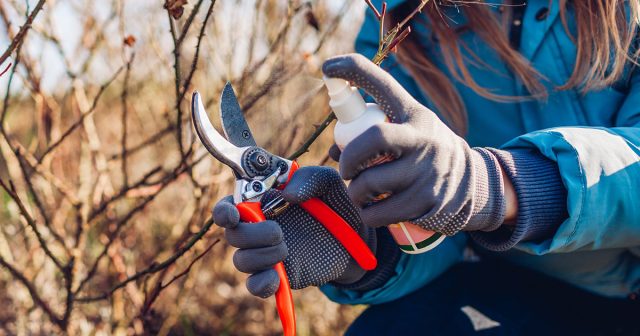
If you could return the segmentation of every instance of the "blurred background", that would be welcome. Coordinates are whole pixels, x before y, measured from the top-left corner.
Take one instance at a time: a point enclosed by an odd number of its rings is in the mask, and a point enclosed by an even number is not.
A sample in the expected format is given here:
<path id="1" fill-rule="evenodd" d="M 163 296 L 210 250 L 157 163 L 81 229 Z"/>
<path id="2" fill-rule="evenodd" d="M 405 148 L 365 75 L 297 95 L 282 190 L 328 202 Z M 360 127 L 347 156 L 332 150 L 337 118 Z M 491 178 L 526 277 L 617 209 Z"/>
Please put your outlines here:
<path id="1" fill-rule="evenodd" d="M 157 334 L 190 335 L 264 335 L 281 333 L 274 300 L 251 297 L 244 286 L 245 275 L 234 271 L 231 261 L 233 251 L 224 241 L 221 231 L 208 221 L 213 203 L 233 191 L 232 171 L 216 162 L 195 139 L 190 122 L 189 102 L 192 91 L 197 88 L 203 96 L 213 121 L 218 122 L 218 99 L 225 81 L 232 81 L 259 144 L 283 157 L 297 150 L 329 112 L 326 93 L 322 88 L 320 66 L 325 58 L 351 50 L 365 10 L 364 1 L 233 0 L 101 1 L 77 0 L 1 0 L 0 5 L 0 52 L 18 40 L 10 57 L 0 67 L 9 69 L 0 78 L 0 176 L 3 187 L 0 191 L 0 335 L 45 335 L 56 334 L 109 335 Z M 332 304 L 315 288 L 295 292 L 299 335 L 331 335 L 341 333 L 363 308 Z M 331 126 L 300 159 L 302 164 L 332 164 L 325 155 L 331 141 Z M 35 10 L 35 19 L 24 40 L 19 38 L 22 25 Z"/>

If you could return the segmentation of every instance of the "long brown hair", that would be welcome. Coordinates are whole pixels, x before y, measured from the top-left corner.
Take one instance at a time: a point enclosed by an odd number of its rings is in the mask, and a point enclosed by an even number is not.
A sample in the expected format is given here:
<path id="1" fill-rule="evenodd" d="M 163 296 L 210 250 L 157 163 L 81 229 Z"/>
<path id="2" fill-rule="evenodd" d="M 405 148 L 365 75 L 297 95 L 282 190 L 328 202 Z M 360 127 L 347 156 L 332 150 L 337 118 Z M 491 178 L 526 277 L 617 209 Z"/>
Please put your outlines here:
<path id="1" fill-rule="evenodd" d="M 438 111 L 458 134 L 465 134 L 467 127 L 466 108 L 459 94 L 448 77 L 424 52 L 425 38 L 430 38 L 438 43 L 442 59 L 453 79 L 462 83 L 483 97 L 497 101 L 510 102 L 532 99 L 543 100 L 549 95 L 543 82 L 547 80 L 516 50 L 511 47 L 508 36 L 509 15 L 515 3 L 507 0 L 502 20 L 482 1 L 477 2 L 449 0 L 439 1 L 432 0 L 427 6 L 422 22 L 432 33 L 431 38 L 412 33 L 398 50 L 398 60 L 410 72 L 417 83 L 428 96 Z M 640 0 L 558 0 L 560 8 L 560 16 L 565 29 L 576 45 L 577 51 L 575 65 L 571 77 L 564 83 L 554 83 L 556 90 L 576 89 L 584 93 L 588 91 L 609 86 L 621 78 L 629 61 L 636 65 L 640 50 L 631 50 L 637 37 L 640 14 Z M 492 48 L 527 89 L 531 95 L 524 97 L 505 96 L 494 93 L 478 84 L 471 75 L 465 62 L 484 63 L 457 36 L 461 28 L 453 29 L 438 7 L 445 5 L 457 6 L 467 19 L 463 30 L 470 29 Z M 391 12 L 392 22 L 401 20 L 416 4 L 410 1 Z M 567 21 L 567 11 L 572 10 L 576 24 L 574 37 L 571 33 Z M 463 51 L 472 57 L 465 57 Z"/>

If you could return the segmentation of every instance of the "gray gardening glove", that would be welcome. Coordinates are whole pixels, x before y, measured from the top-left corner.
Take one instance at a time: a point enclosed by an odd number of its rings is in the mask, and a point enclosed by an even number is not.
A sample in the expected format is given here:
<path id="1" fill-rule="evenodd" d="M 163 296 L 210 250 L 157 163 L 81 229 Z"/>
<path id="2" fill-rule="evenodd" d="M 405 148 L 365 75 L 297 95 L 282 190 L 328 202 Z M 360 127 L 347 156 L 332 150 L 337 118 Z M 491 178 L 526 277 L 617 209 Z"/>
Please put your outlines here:
<path id="1" fill-rule="evenodd" d="M 339 284 L 351 284 L 362 278 L 365 272 L 330 233 L 323 226 L 296 204 L 303 202 L 311 198 L 318 197 L 347 221 L 375 253 L 376 239 L 375 230 L 362 225 L 358 211 L 348 197 L 344 183 L 336 170 L 328 167 L 303 167 L 296 172 L 283 192 L 272 190 L 262 200 L 263 204 L 280 194 L 291 204 L 287 210 L 273 218 L 261 223 L 245 223 L 239 221 L 239 214 L 230 196 L 223 199 L 213 209 L 214 219 L 217 225 L 226 228 L 225 235 L 229 244 L 238 248 L 233 257 L 234 266 L 240 271 L 251 274 L 246 283 L 249 292 L 257 296 L 265 298 L 274 294 L 279 285 L 278 275 L 271 267 L 283 260 L 292 289 L 300 289 L 310 286 L 318 286 L 331 282 Z"/>
<path id="2" fill-rule="evenodd" d="M 377 227 L 404 221 L 409 221 L 426 229 L 452 236 L 460 230 L 472 231 L 476 230 L 491 231 L 496 229 L 503 223 L 505 208 L 503 184 L 499 164 L 493 154 L 483 148 L 471 148 L 464 139 L 458 136 L 439 119 L 436 114 L 418 102 L 389 74 L 358 53 L 328 59 L 323 66 L 325 76 L 345 79 L 363 89 L 374 98 L 391 122 L 377 125 L 369 129 L 346 146 L 339 158 L 340 172 L 343 178 L 351 180 L 348 190 L 350 198 L 362 208 L 361 216 L 366 226 Z M 390 155 L 394 157 L 394 161 L 368 168 L 370 162 L 381 155 Z M 375 203 L 374 198 L 384 193 L 389 196 Z M 330 153 L 335 157 L 340 152 L 333 148 Z"/>

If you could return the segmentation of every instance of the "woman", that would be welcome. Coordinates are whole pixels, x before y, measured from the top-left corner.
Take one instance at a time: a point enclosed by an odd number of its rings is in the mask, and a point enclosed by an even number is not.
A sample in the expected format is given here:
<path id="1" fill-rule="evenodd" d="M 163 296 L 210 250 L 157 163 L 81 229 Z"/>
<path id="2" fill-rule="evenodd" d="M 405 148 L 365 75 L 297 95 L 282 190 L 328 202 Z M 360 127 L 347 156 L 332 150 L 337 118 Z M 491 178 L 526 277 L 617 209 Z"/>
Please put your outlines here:
<path id="1" fill-rule="evenodd" d="M 530 0 L 526 4 L 506 3 L 495 7 L 482 4 L 430 3 L 412 25 L 414 31 L 401 46 L 398 54 L 385 62 L 386 73 L 359 55 L 345 55 L 328 60 L 322 68 L 326 76 L 348 79 L 369 93 L 394 122 L 371 128 L 343 149 L 331 151 L 340 164 L 340 176 L 351 181 L 347 192 L 337 174 L 328 168 L 311 167 L 299 171 L 283 193 L 294 204 L 313 196 L 320 197 L 349 220 L 375 252 L 379 262 L 378 269 L 365 273 L 312 219 L 295 207 L 259 227 L 238 222 L 237 212 L 227 198 L 214 208 L 215 221 L 225 227 L 229 243 L 239 248 L 233 259 L 237 269 L 252 274 L 246 282 L 250 292 L 263 297 L 272 295 L 279 282 L 270 267 L 283 259 L 293 287 L 319 286 L 332 301 L 349 304 L 373 304 L 350 328 L 350 334 L 376 334 L 421 333 L 458 334 L 482 330 L 500 334 L 565 333 L 639 333 L 640 245 L 640 71 L 638 67 L 638 26 L 640 3 L 633 1 L 599 0 L 566 1 Z M 419 255 L 401 254 L 383 226 L 406 220 L 449 236 L 437 249 Z M 370 59 L 377 49 L 377 18 L 369 12 L 356 42 L 356 50 Z M 417 6 L 416 1 L 389 1 L 389 12 L 396 22 Z M 395 161 L 373 167 L 366 164 L 379 154 L 394 154 Z M 372 200 L 384 192 L 392 195 L 379 203 Z"/>

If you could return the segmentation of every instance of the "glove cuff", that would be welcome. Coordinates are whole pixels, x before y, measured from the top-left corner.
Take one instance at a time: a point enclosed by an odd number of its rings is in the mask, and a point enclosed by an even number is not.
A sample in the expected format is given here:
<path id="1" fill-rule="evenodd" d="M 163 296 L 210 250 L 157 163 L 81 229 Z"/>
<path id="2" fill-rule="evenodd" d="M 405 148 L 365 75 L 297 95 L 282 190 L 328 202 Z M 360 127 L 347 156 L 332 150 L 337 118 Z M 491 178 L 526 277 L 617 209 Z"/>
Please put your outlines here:
<path id="1" fill-rule="evenodd" d="M 567 192 L 561 179 L 557 164 L 553 161 L 536 152 L 527 150 L 508 150 L 488 149 L 494 154 L 513 183 L 518 197 L 518 215 L 515 227 L 503 227 L 491 233 L 483 232 L 471 232 L 470 235 L 475 242 L 484 248 L 494 251 L 504 251 L 511 248 L 521 241 L 531 241 L 545 238 L 553 234 L 557 228 L 568 216 L 566 206 Z"/>
<path id="2" fill-rule="evenodd" d="M 474 175 L 474 191 L 472 211 L 470 218 L 463 230 L 468 231 L 493 231 L 499 228 L 504 220 L 506 208 L 506 203 L 504 195 L 504 187 L 502 175 L 499 163 L 494 155 L 489 151 L 483 148 L 473 148 L 471 156 L 473 165 Z"/>
<path id="3" fill-rule="evenodd" d="M 360 280 L 350 284 L 342 284 L 335 282 L 330 284 L 339 289 L 366 292 L 383 286 L 395 273 L 395 269 L 401 254 L 400 250 L 386 227 L 376 229 L 377 242 L 376 247 L 376 257 L 378 261 L 377 267 L 372 271 L 367 272 Z"/>

